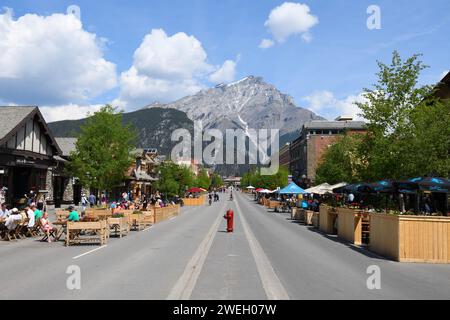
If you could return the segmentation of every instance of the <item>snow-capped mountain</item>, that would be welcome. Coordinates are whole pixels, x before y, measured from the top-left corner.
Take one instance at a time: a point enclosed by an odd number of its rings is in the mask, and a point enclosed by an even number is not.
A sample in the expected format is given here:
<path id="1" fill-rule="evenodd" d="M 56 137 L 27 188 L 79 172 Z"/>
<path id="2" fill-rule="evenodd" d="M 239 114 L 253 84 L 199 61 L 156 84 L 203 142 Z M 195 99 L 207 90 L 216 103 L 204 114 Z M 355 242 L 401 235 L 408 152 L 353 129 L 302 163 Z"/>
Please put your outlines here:
<path id="1" fill-rule="evenodd" d="M 203 90 L 194 95 L 188 96 L 169 104 L 153 104 L 145 108 L 159 107 L 176 109 L 185 112 L 191 120 L 202 120 L 203 128 L 233 129 L 237 128 L 246 129 L 250 128 L 255 129 L 265 128 L 270 129 L 279 129 L 281 134 L 289 133 L 300 129 L 304 122 L 313 119 L 323 119 L 311 111 L 295 105 L 292 97 L 282 93 L 274 86 L 263 81 L 261 77 L 249 76 L 233 83 L 218 85 L 214 88 Z"/>

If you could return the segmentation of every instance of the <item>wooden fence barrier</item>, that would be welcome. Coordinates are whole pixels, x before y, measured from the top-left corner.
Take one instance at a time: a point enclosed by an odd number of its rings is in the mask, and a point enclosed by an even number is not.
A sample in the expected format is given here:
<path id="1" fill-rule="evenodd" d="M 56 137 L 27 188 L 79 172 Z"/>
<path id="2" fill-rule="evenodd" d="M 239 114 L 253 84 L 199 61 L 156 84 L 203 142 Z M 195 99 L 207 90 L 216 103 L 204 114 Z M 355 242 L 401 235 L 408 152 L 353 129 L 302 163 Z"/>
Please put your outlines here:
<path id="1" fill-rule="evenodd" d="M 394 215 L 370 213 L 370 250 L 391 259 L 402 262 L 448 263 L 450 263 L 450 217 L 420 216 Z"/>
<path id="2" fill-rule="evenodd" d="M 336 214 L 334 208 L 325 205 L 321 205 L 320 207 L 319 222 L 319 229 L 323 232 L 327 233 L 328 234 L 334 234 L 334 226 Z"/>
<path id="3" fill-rule="evenodd" d="M 176 204 L 178 205 L 172 205 L 165 207 L 160 208 L 156 207 L 154 209 L 154 222 L 157 223 L 161 222 L 170 218 L 176 216 L 180 214 L 180 205 Z"/>
<path id="4" fill-rule="evenodd" d="M 184 198 L 182 199 L 185 206 L 201 206 L 206 204 L 206 197 L 207 196 L 203 195 L 198 198 Z"/>
<path id="5" fill-rule="evenodd" d="M 368 215 L 360 210 L 351 209 L 347 208 L 337 208 L 338 222 L 338 237 L 355 244 L 360 246 L 362 243 L 362 223 L 364 215 Z"/>

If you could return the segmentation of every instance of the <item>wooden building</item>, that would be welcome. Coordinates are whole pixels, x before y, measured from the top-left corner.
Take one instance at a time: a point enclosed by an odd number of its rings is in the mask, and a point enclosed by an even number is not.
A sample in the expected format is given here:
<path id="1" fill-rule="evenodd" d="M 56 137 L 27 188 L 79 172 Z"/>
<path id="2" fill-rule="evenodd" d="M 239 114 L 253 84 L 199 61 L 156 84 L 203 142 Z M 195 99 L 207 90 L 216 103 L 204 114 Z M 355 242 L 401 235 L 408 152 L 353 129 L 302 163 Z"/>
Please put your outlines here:
<path id="1" fill-rule="evenodd" d="M 55 157 L 60 156 L 62 152 L 47 125 L 38 107 L 28 106 L 1 106 L 0 111 L 0 188 L 6 187 L 6 202 L 12 205 L 22 206 L 26 201 L 24 195 L 28 193 L 31 189 L 37 193 L 45 194 L 46 198 L 49 203 L 53 203 L 53 170 L 57 164 Z"/>

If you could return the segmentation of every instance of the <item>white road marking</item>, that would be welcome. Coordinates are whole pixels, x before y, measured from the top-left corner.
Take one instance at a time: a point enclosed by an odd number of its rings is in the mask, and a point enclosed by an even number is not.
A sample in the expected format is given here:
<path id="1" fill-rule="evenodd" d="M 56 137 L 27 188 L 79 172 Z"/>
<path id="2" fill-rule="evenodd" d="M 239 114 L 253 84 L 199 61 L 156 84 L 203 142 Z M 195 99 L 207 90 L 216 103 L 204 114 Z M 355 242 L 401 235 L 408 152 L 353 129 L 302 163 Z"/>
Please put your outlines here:
<path id="1" fill-rule="evenodd" d="M 84 253 L 77 256 L 73 257 L 73 259 L 77 259 L 81 257 L 94 252 L 104 248 L 108 246 L 106 245 L 101 246 L 99 247 Z"/>
<path id="2" fill-rule="evenodd" d="M 188 300 L 190 297 L 198 279 L 205 261 L 210 249 L 220 224 L 223 215 L 218 215 L 212 226 L 188 263 L 184 271 L 170 292 L 166 299 L 169 300 Z M 224 211 L 225 205 L 224 204 L 220 212 Z"/>
<path id="3" fill-rule="evenodd" d="M 288 300 L 290 299 L 287 292 L 276 274 L 269 260 L 261 246 L 251 230 L 239 206 L 238 201 L 236 201 L 236 206 L 242 225 L 245 234 L 247 239 L 255 261 L 266 295 L 269 300 Z"/>

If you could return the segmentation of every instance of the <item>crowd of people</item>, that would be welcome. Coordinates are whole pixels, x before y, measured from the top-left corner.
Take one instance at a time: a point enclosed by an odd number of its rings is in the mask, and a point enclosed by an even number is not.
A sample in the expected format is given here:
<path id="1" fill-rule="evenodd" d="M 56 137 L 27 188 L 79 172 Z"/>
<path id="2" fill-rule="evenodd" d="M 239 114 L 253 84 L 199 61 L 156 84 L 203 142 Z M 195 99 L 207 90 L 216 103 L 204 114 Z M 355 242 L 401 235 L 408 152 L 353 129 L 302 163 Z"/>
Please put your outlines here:
<path id="1" fill-rule="evenodd" d="M 31 237 L 42 232 L 46 235 L 45 239 L 49 242 L 52 242 L 51 237 L 56 231 L 56 229 L 49 219 L 49 215 L 44 206 L 43 203 L 32 203 L 26 205 L 26 206 L 23 210 L 19 210 L 16 208 L 9 209 L 6 203 L 1 203 L 0 214 L 0 235 L 3 240 L 9 240 L 24 237 Z M 73 206 L 69 206 L 68 210 L 70 211 L 67 221 L 80 221 L 80 216 Z"/>

